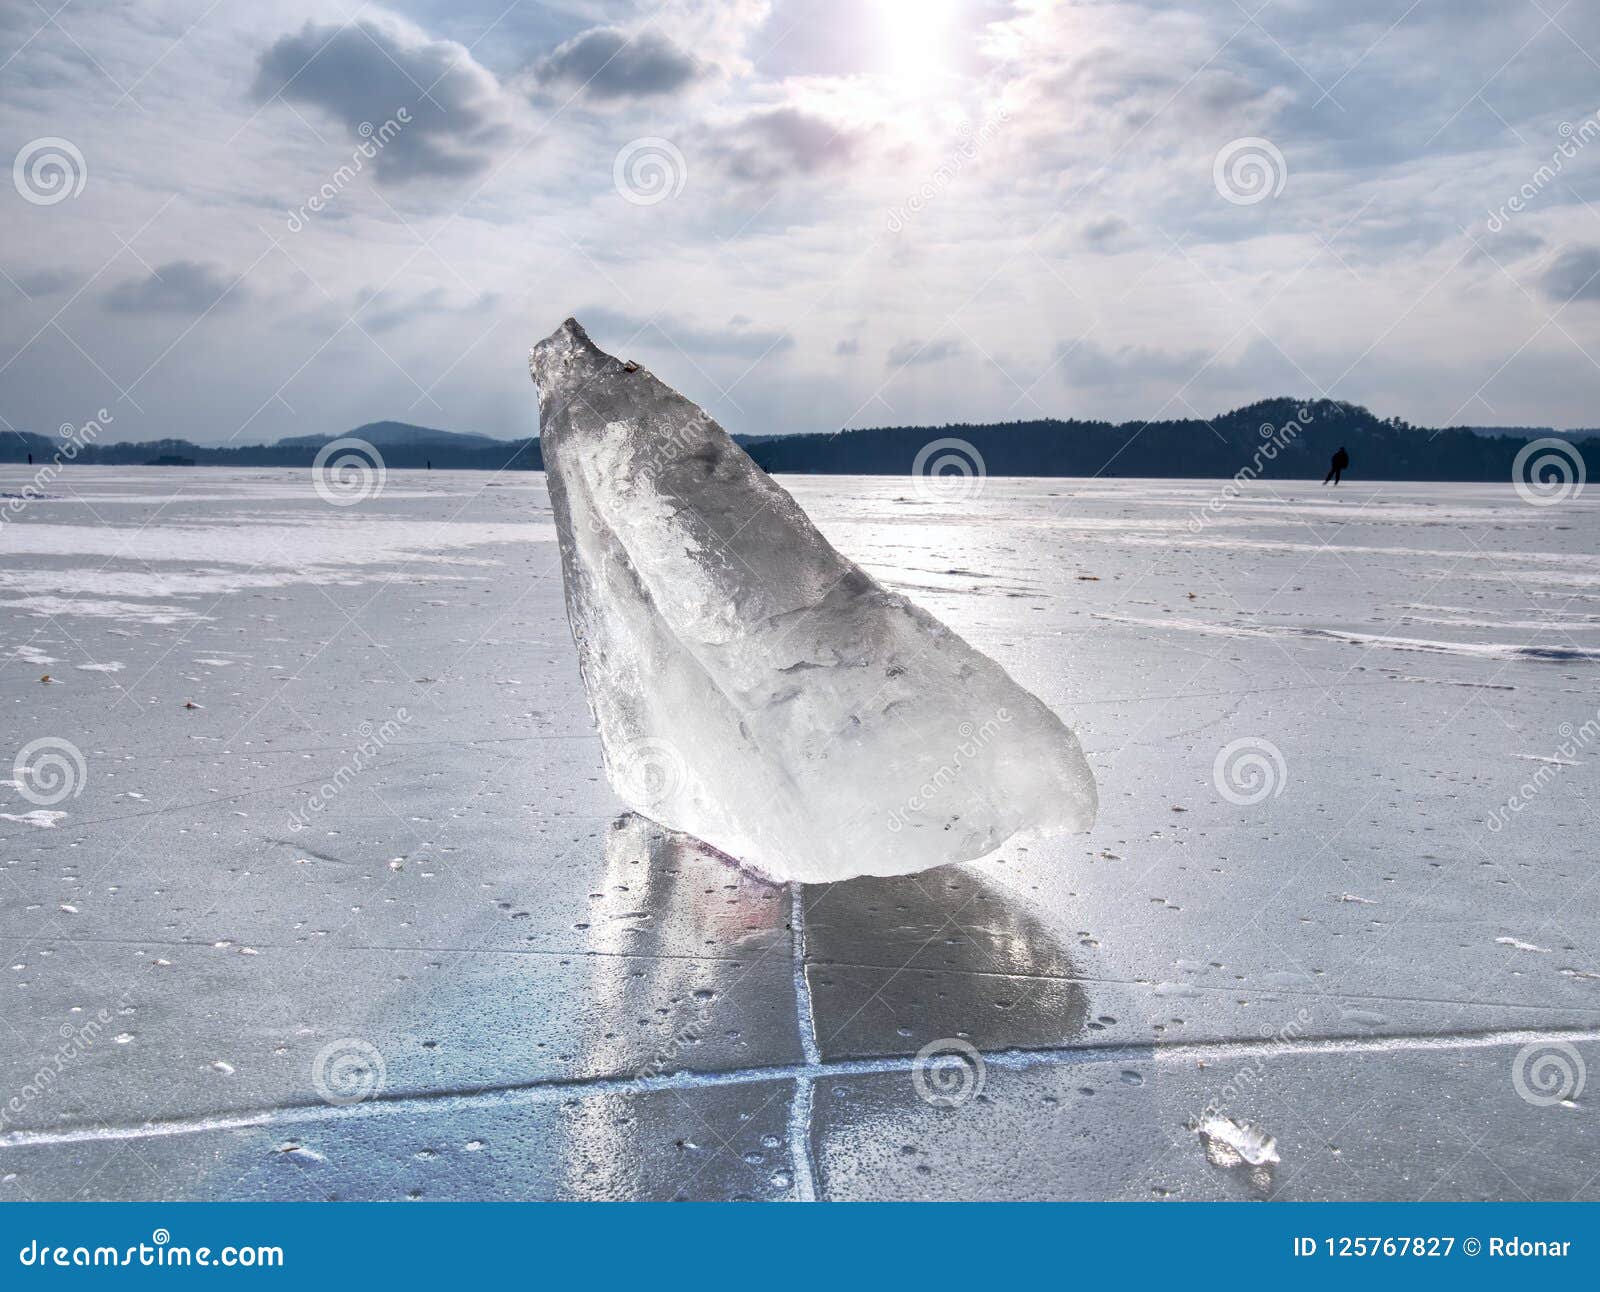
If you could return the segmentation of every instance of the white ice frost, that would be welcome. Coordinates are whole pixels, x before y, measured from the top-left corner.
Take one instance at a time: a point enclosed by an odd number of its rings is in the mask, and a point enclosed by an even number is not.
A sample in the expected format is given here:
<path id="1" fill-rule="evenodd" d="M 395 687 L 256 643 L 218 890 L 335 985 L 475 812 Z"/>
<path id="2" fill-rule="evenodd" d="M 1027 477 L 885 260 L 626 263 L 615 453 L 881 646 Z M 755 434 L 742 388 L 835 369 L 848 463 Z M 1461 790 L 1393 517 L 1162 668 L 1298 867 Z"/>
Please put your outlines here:
<path id="1" fill-rule="evenodd" d="M 796 503 L 705 412 L 643 369 L 604 354 L 571 319 L 532 350 L 529 366 L 539 391 L 542 447 L 561 552 L 568 614 L 611 785 L 635 812 L 702 840 L 772 879 L 816 882 L 911 872 L 985 856 L 1015 837 L 1088 829 L 1097 810 L 1094 778 L 1070 729 L 999 666 L 906 598 L 881 586 L 827 543 Z"/>

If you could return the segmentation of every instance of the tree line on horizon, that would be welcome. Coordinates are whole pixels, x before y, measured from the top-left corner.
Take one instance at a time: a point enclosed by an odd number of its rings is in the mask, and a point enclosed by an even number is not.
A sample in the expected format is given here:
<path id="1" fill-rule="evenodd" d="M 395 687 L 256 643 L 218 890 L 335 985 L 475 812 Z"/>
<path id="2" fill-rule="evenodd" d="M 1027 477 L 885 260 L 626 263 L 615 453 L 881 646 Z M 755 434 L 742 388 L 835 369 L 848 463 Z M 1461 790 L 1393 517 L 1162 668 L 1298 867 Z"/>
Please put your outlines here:
<path id="1" fill-rule="evenodd" d="M 1334 451 L 1343 446 L 1351 456 L 1350 478 L 1459 481 L 1509 480 L 1516 454 L 1529 440 L 1552 434 L 1540 428 L 1505 428 L 1498 433 L 1461 427 L 1430 431 L 1343 401 L 1277 398 L 1260 401 L 1216 417 L 1121 423 L 1072 419 L 884 427 L 811 434 L 735 437 L 766 471 L 781 473 L 906 475 L 920 452 L 934 438 L 960 439 L 981 457 L 983 471 L 995 476 L 1232 477 L 1243 469 L 1263 479 L 1321 478 Z M 541 470 L 539 440 L 498 441 L 394 423 L 375 423 L 349 432 L 356 437 L 369 430 L 388 468 Z M 270 445 L 208 446 L 181 440 L 81 444 L 71 460 L 82 465 L 200 465 L 309 467 L 323 441 L 299 436 Z M 0 462 L 52 462 L 63 442 L 14 430 L 0 437 Z M 1579 431 L 1563 436 L 1583 458 L 1587 471 L 1600 471 L 1600 432 Z"/>

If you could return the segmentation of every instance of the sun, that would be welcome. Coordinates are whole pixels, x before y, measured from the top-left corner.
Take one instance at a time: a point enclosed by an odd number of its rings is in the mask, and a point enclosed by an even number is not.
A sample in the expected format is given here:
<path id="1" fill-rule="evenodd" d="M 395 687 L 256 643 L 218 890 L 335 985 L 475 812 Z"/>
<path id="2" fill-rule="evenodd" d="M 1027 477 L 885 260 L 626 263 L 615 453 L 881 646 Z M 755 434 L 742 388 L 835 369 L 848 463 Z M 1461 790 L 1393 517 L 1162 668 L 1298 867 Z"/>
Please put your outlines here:
<path id="1" fill-rule="evenodd" d="M 880 39 L 885 55 L 884 64 L 896 86 L 910 95 L 931 92 L 947 74 L 948 51 L 958 0 L 874 0 Z"/>

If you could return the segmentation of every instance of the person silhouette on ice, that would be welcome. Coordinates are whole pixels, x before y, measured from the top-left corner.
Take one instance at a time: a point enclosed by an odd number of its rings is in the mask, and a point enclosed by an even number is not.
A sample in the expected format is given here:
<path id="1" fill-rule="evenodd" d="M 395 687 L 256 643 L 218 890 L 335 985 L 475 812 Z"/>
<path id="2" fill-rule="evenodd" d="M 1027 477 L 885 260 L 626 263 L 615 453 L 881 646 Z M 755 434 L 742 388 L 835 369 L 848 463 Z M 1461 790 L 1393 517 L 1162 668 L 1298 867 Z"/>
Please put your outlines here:
<path id="1" fill-rule="evenodd" d="M 1345 448 L 1341 445 L 1332 457 L 1330 468 L 1322 483 L 1326 485 L 1331 481 L 1335 486 L 1339 485 L 1343 470 L 1348 469 L 1350 460 Z"/>

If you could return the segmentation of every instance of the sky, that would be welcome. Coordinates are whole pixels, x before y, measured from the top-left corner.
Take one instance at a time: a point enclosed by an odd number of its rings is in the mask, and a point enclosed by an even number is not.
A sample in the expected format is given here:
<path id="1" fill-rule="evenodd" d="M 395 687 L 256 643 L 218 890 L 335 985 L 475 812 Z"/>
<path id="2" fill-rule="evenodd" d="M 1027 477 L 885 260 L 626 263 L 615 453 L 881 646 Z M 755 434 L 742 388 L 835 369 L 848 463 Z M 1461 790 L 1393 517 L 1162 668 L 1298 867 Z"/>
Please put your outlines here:
<path id="1" fill-rule="evenodd" d="M 12 159 L 12 184 L 0 191 L 0 427 L 52 433 L 110 413 L 107 438 L 249 444 L 392 419 L 513 439 L 537 429 L 527 348 L 573 314 L 604 348 L 644 364 L 737 433 L 827 432 L 847 427 L 1064 417 L 1135 419 L 1210 416 L 1269 395 L 1343 398 L 1418 424 L 1600 426 L 1600 7 L 1581 0 L 1209 0 L 1181 5 L 924 0 L 672 0 L 660 4 L 241 0 L 0 0 L 0 155 Z"/>

